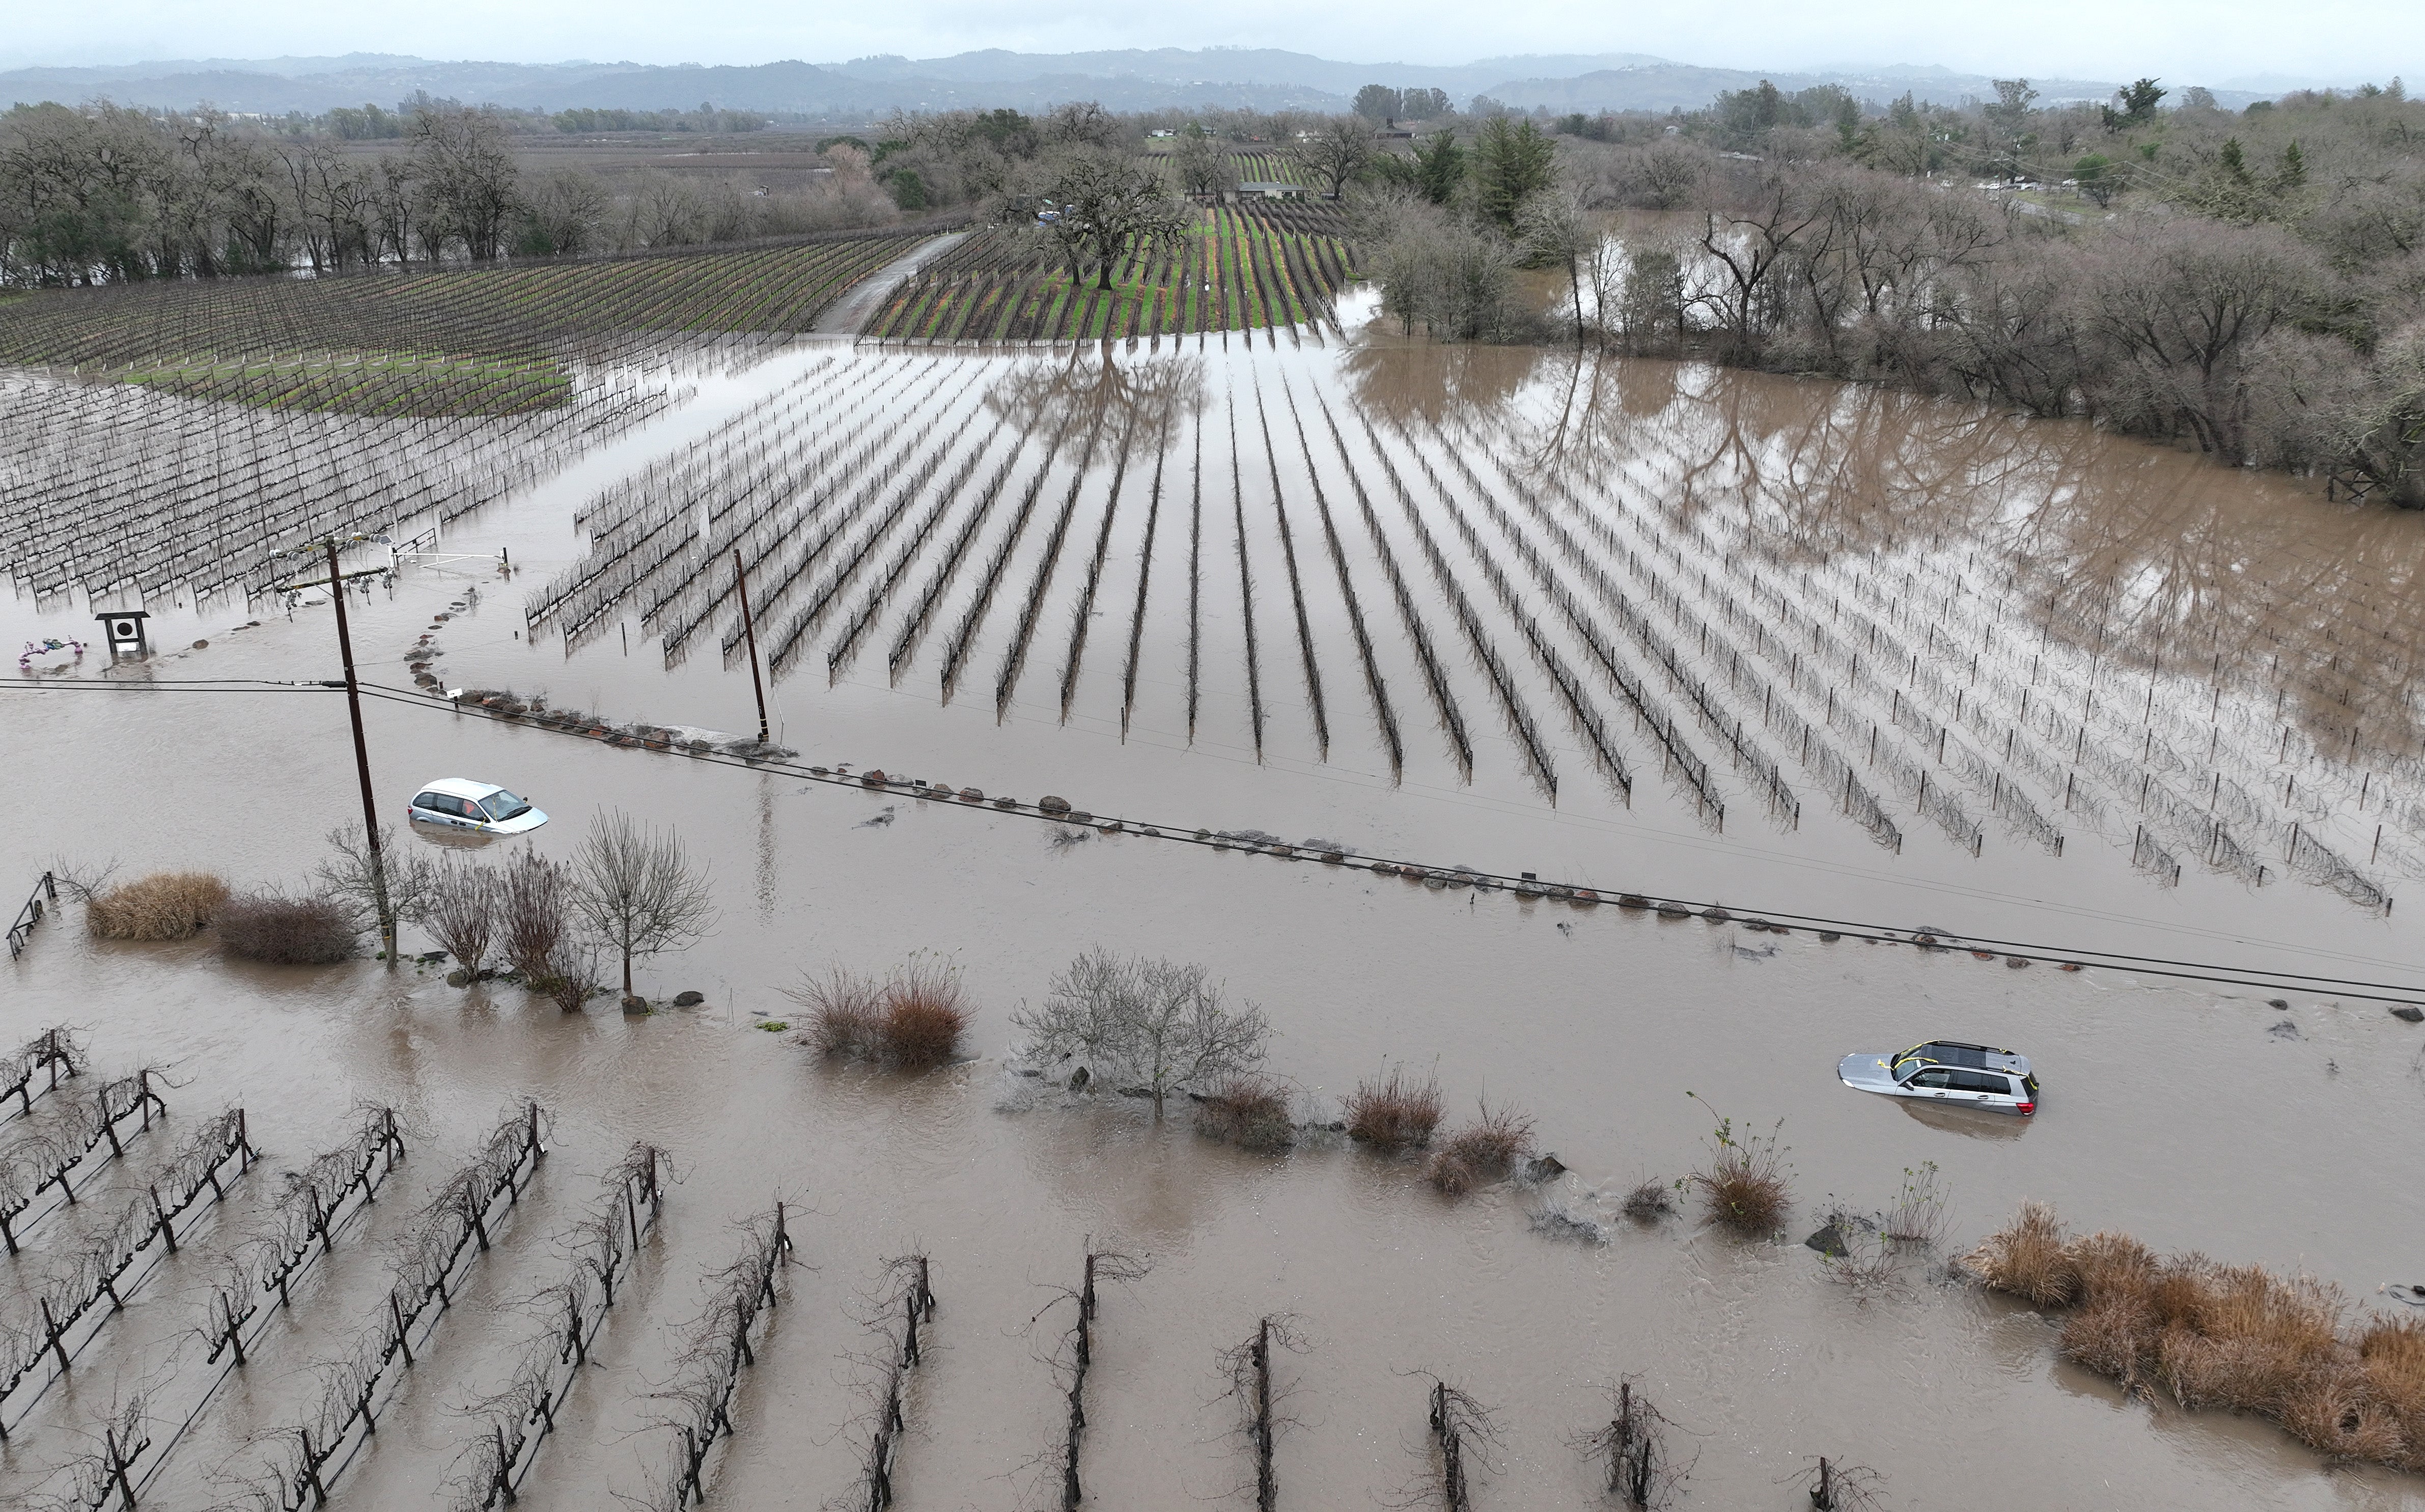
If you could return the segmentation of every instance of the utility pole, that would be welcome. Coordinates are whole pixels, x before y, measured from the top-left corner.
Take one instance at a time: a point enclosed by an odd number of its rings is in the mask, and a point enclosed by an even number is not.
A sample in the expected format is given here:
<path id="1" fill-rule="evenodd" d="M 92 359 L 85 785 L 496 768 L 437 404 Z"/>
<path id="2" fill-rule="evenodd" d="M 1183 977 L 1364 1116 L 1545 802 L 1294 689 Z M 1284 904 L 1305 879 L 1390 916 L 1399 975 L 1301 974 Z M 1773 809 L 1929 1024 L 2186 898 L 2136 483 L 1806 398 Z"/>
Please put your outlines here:
<path id="1" fill-rule="evenodd" d="M 758 740 L 763 747 L 770 741 L 770 733 L 753 621 L 747 594 L 746 574 L 741 549 L 735 548 L 736 586 L 749 654 L 760 725 Z"/>
<path id="2" fill-rule="evenodd" d="M 345 603 L 345 585 L 341 573 L 338 544 L 333 536 L 325 542 L 350 717 L 364 818 L 367 854 L 385 963 L 391 972 L 398 968 L 396 923 L 387 888 L 374 792 L 367 757 L 367 748 Z"/>

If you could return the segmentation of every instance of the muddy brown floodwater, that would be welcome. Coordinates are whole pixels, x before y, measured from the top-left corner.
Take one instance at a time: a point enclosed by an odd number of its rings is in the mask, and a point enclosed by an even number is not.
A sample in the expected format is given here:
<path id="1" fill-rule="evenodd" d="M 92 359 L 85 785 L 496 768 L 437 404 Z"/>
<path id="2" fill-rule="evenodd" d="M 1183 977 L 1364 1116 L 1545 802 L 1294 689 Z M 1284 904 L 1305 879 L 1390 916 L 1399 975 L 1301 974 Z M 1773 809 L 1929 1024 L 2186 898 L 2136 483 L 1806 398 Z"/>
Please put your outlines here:
<path id="1" fill-rule="evenodd" d="M 706 943 L 643 965 L 644 993 L 703 992 L 698 1008 L 566 1014 L 504 985 L 449 989 L 437 968 L 256 968 L 211 945 L 95 942 L 72 904 L 39 927 L 0 994 L 0 1040 L 85 1025 L 98 1073 L 167 1066 L 171 1110 L 6 1262 L 8 1320 L 205 1115 L 239 1103 L 265 1151 L 0 1445 L 0 1498 L 35 1505 L 131 1397 L 169 1407 L 200 1375 L 207 1286 L 292 1170 L 343 1139 L 361 1101 L 399 1109 L 409 1157 L 147 1486 L 143 1505 L 212 1507 L 317 1403 L 319 1369 L 380 1321 L 390 1242 L 516 1098 L 553 1114 L 553 1147 L 332 1495 L 363 1507 L 433 1504 L 508 1375 L 601 1174 L 637 1138 L 667 1148 L 679 1180 L 522 1493 L 523 1506 L 590 1509 L 650 1486 L 668 1458 L 671 1355 L 750 1215 L 785 1201 L 798 1252 L 714 1460 L 710 1505 L 853 1505 L 867 1296 L 887 1256 L 923 1250 L 939 1303 L 907 1403 L 898 1504 L 920 1509 L 1037 1505 L 1065 1408 L 1047 1360 L 1089 1240 L 1146 1254 L 1150 1273 L 1102 1295 L 1083 1471 L 1096 1506 L 1251 1506 L 1252 1473 L 1215 1355 L 1286 1312 L 1311 1345 L 1278 1364 L 1293 1423 L 1277 1448 L 1281 1506 L 1405 1505 L 1427 1475 L 1426 1372 L 1497 1411 L 1476 1506 L 1601 1505 L 1576 1450 L 1628 1376 L 1676 1423 L 1690 1505 L 1788 1508 L 1815 1456 L 1877 1467 L 1897 1507 L 2413 1506 L 2415 1478 L 2328 1468 L 2266 1424 L 2147 1403 L 2058 1360 L 2047 1319 L 1919 1263 L 1886 1292 L 1851 1292 L 1798 1243 L 1836 1203 L 1874 1211 L 1925 1161 L 1950 1183 L 1953 1253 L 2032 1198 L 2170 1249 L 2315 1274 L 2371 1310 L 2384 1280 L 2425 1281 L 2425 1225 L 2410 1170 L 2425 1103 L 2425 1035 L 2368 997 L 2172 982 L 1518 897 L 1119 833 L 1063 844 L 1029 816 L 712 765 L 382 700 L 365 711 L 382 809 L 442 773 L 505 781 L 555 815 L 531 843 L 561 858 L 603 808 L 673 826 L 712 866 L 722 918 Z M 352 602 L 366 677 L 405 686 L 405 651 L 436 624 L 442 686 L 510 687 L 617 718 L 746 734 L 756 717 L 709 570 L 733 539 L 767 562 L 761 635 L 801 631 L 772 693 L 779 740 L 805 763 L 843 764 L 1183 828 L 1253 828 L 1447 865 L 1917 928 L 2392 983 L 2417 980 L 2416 524 L 2094 434 L 1860 389 L 1561 354 L 1419 349 L 1330 341 L 1010 355 L 803 343 L 449 530 L 442 559 Z M 297 887 L 357 802 L 342 700 L 323 691 L 177 692 L 174 680 L 333 676 L 327 605 L 155 603 L 158 659 L 111 672 L 102 652 L 0 702 L 0 877 L 26 885 L 57 855 Z M 1248 1156 L 1120 1097 L 1071 1098 L 1012 1073 L 1010 1013 L 1093 943 L 1204 962 L 1274 1020 L 1273 1063 L 1321 1114 L 1385 1062 L 1436 1070 L 1458 1117 L 1484 1096 L 1526 1109 L 1569 1174 L 1444 1200 L 1405 1162 L 1317 1135 L 1285 1157 Z M 804 968 L 886 968 L 926 951 L 956 964 L 980 1008 L 967 1063 L 914 1079 L 825 1066 L 769 1021 Z M 1782 1243 L 1740 1243 L 1687 1215 L 1580 1243 L 1532 1227 L 1545 1198 L 1586 1209 L 1702 1160 L 1711 1120 L 1686 1094 L 1787 1144 L 1795 1203 Z M 2027 1124 L 1894 1104 L 1839 1086 L 1838 1057 L 1939 1036 L 2012 1045 L 2038 1066 L 2046 1099 Z M 87 604 L 0 605 L 11 636 L 84 629 Z M 808 458 L 755 525 L 746 468 Z M 1660 719 L 1707 770 L 1696 792 L 1651 733 Z M 595 572 L 632 536 L 668 569 Z M 580 628 L 540 606 L 591 576 Z M 0 1143 L 56 1125 L 65 1104 L 46 1097 Z M 1865 825 L 1829 782 L 1847 770 L 1880 817 Z M 668 659 L 660 638 L 687 617 L 699 644 Z M 951 643 L 972 670 L 939 696 Z"/>

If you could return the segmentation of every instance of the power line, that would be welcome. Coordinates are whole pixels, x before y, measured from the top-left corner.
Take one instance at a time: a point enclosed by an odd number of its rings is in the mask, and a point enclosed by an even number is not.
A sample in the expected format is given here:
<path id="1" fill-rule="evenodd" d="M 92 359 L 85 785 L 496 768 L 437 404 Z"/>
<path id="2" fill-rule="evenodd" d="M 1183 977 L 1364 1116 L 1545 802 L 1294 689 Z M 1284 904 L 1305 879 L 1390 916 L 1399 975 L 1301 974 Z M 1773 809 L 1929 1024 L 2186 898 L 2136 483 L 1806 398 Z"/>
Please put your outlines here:
<path id="1" fill-rule="evenodd" d="M 2425 998 L 2425 987 L 2263 969 L 2237 969 L 2218 964 L 1991 938 L 1948 936 L 1932 948 L 1995 947 L 1996 955 L 2058 965 L 2095 965 L 2181 979 L 2395 1003 Z M 1738 909 L 1722 911 L 1719 918 L 1742 918 L 1743 922 L 1790 921 L 1794 925 L 1878 942 L 1921 943 L 1897 926 L 1782 910 L 1755 910 L 1756 918 Z M 474 716 L 493 722 L 586 740 L 595 737 L 541 726 L 408 689 L 363 683 L 361 695 L 426 711 Z M 697 763 L 755 772 L 771 771 L 808 782 L 865 790 L 859 778 L 813 770 L 785 763 L 671 748 L 663 752 Z M 1546 895 L 1570 900 L 1577 888 L 1475 870 L 1444 873 L 1426 864 L 1341 851 L 1342 861 L 1367 870 L 1376 863 L 1516 890 L 1541 890 Z M 1185 844 L 1233 849 L 1238 844 L 1195 827 L 1159 825 L 1117 815 L 1124 828 L 1154 828 L 1159 838 Z M 1653 906 L 1682 907 L 1700 914 L 1719 909 L 1715 903 L 1636 893 Z M 1059 817 L 1023 809 L 998 810 L 987 803 L 988 812 L 1054 825 L 1067 822 Z M 1609 893 L 1598 893 L 1599 902 L 1615 902 Z"/>

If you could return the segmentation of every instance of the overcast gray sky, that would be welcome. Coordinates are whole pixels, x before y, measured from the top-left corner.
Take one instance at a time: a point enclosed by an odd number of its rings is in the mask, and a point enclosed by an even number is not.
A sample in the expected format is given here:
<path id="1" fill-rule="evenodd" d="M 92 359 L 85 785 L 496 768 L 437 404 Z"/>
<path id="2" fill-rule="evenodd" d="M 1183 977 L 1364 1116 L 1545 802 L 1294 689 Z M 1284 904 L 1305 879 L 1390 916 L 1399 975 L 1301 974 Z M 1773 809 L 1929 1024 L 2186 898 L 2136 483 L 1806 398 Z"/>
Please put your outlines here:
<path id="1" fill-rule="evenodd" d="M 1939 63 L 1966 72 L 2112 79 L 2151 72 L 2182 84 L 2267 73 L 2355 80 L 2425 75 L 2425 4 L 2417 0 L 2034 0 L 2002 5 L 1923 0 L 1871 0 L 1854 8 L 1785 0 L 1223 0 L 1218 6 L 1157 8 L 1124 0 L 887 0 L 881 5 L 666 4 L 662 0 L 514 0 L 509 4 L 331 5 L 322 0 L 120 0 L 96 9 L 10 0 L 0 61 L 9 65 L 381 52 L 456 59 L 756 63 L 789 57 L 829 62 L 879 52 L 926 56 L 989 47 L 1034 51 L 1164 46 L 1277 46 L 1344 60 L 1452 63 L 1518 53 L 1629 51 L 1714 66 L 1782 69 L 1833 63 Z"/>

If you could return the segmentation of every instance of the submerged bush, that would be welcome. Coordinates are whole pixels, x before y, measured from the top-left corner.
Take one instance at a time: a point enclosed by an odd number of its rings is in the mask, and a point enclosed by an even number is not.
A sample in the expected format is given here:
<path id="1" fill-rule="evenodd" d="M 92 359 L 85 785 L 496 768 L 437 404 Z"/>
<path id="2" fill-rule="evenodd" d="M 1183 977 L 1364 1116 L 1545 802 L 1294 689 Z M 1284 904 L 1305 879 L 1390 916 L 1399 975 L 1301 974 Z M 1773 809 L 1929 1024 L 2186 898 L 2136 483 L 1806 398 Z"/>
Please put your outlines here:
<path id="1" fill-rule="evenodd" d="M 879 1037 L 885 1058 L 901 1070 L 921 1070 L 950 1061 L 958 1052 L 960 1039 L 974 1014 L 966 1002 L 956 975 L 938 966 L 923 964 L 905 968 L 884 986 Z"/>
<path id="2" fill-rule="evenodd" d="M 1703 1194 L 1710 1220 L 1745 1238 L 1766 1237 L 1775 1231 L 1791 1201 L 1783 1150 L 1774 1130 L 1769 1135 L 1735 1136 L 1730 1118 L 1721 1117 L 1710 1137 L 1709 1164 L 1688 1176 L 1689 1184 Z"/>
<path id="3" fill-rule="evenodd" d="M 223 879 L 209 873 L 158 873 L 112 888 L 92 897 L 86 911 L 89 930 L 100 938 L 135 941 L 167 941 L 189 938 L 209 924 L 229 896 L 229 888 Z"/>
<path id="4" fill-rule="evenodd" d="M 953 1060 L 973 1014 L 956 973 L 932 964 L 914 964 L 879 982 L 838 968 L 807 979 L 785 994 L 806 1009 L 809 1022 L 800 1038 L 827 1056 L 881 1062 L 905 1070 L 923 1070 Z"/>
<path id="5" fill-rule="evenodd" d="M 1345 1102 L 1344 1111 L 1350 1137 L 1387 1152 L 1427 1146 L 1444 1112 L 1437 1078 L 1428 1077 L 1418 1083 L 1400 1066 L 1361 1082 Z"/>
<path id="6" fill-rule="evenodd" d="M 1461 1195 L 1475 1185 L 1502 1180 L 1512 1172 L 1517 1163 L 1534 1150 L 1533 1119 L 1507 1107 L 1494 1110 L 1485 1102 L 1481 1103 L 1476 1120 L 1458 1131 L 1429 1159 L 1425 1176 L 1439 1191 L 1451 1196 Z"/>
<path id="7" fill-rule="evenodd" d="M 2310 1448 L 2333 1458 L 2425 1470 L 2425 1320 L 2374 1319 L 2352 1341 L 2341 1333 L 2348 1300 L 2337 1288 L 2308 1277 L 2284 1277 L 2260 1266 L 2224 1266 L 2197 1253 L 2162 1258 L 2130 1236 L 2106 1232 L 2070 1239 L 2049 1208 L 2032 1202 L 1966 1258 L 1965 1264 L 1989 1287 L 2045 1307 L 2070 1306 L 2059 1341 L 2064 1358 L 2137 1391 L 2165 1392 L 2184 1407 L 2214 1407 L 2269 1417 Z"/>
<path id="8" fill-rule="evenodd" d="M 360 938 L 351 912 L 334 900 L 320 896 L 295 898 L 265 893 L 239 895 L 229 900 L 219 909 L 215 925 L 223 949 L 232 957 L 284 964 L 328 964 L 349 958 L 358 952 Z"/>
<path id="9" fill-rule="evenodd" d="M 1278 1152 L 1293 1146 L 1297 1130 L 1291 1117 L 1287 1091 L 1279 1083 L 1260 1075 L 1243 1074 L 1221 1083 L 1197 1104 L 1195 1126 L 1200 1134 L 1259 1152 Z"/>

